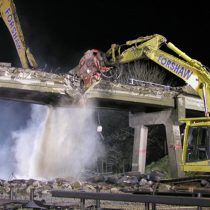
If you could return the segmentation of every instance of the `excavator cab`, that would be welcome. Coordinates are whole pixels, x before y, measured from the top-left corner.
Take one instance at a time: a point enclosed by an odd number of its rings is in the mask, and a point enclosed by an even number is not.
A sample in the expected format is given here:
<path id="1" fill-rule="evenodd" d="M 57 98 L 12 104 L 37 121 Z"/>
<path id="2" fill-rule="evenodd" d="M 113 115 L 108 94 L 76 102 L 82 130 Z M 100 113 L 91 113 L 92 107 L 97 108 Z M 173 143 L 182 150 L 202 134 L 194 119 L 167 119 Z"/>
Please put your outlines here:
<path id="1" fill-rule="evenodd" d="M 206 117 L 202 117 L 204 118 L 191 118 L 181 119 L 181 121 L 185 121 L 186 124 L 185 131 L 183 146 L 182 161 L 182 166 L 184 171 L 203 172 L 209 172 L 210 170 L 210 119 Z"/>
<path id="2" fill-rule="evenodd" d="M 209 147 L 209 142 L 210 128 L 206 126 L 193 126 L 189 128 L 188 141 L 186 158 L 186 162 L 190 162 L 201 161 L 207 160 L 209 157 L 210 148 Z"/>

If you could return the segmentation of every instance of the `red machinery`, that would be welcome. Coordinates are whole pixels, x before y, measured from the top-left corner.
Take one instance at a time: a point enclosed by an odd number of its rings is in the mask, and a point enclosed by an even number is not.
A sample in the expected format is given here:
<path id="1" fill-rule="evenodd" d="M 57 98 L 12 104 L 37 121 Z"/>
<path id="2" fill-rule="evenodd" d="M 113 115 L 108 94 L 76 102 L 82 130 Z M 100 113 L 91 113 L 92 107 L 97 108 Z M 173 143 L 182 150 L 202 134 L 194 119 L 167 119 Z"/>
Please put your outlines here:
<path id="1" fill-rule="evenodd" d="M 101 52 L 95 49 L 93 49 L 85 52 L 83 56 L 80 60 L 79 65 L 79 72 L 77 73 L 81 80 L 81 87 L 85 89 L 89 88 L 94 82 L 100 80 L 101 74 L 102 72 L 106 72 L 110 70 L 110 67 L 106 67 L 104 64 Z"/>

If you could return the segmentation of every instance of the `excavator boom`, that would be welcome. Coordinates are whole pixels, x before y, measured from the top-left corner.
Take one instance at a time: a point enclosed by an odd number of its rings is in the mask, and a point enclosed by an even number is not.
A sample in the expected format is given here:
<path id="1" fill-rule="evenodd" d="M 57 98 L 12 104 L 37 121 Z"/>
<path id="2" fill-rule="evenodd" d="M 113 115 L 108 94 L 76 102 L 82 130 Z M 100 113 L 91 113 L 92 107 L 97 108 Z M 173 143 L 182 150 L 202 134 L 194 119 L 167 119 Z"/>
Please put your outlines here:
<path id="1" fill-rule="evenodd" d="M 203 69 L 205 67 L 202 67 L 198 68 L 192 65 L 188 62 L 178 58 L 159 49 L 157 50 L 151 47 L 147 47 L 144 51 L 145 54 L 148 58 L 177 76 L 183 80 L 188 84 L 198 93 L 200 97 L 206 100 L 206 108 L 209 109 L 210 107 L 210 87 L 207 85 L 210 84 L 210 75 L 208 71 Z M 205 97 L 204 94 L 204 89 L 202 88 L 205 88 Z"/>
<path id="2" fill-rule="evenodd" d="M 23 68 L 28 68 L 30 67 L 36 69 L 38 66 L 35 60 L 33 55 L 31 53 L 29 48 L 27 48 L 25 42 L 19 19 L 17 15 L 16 9 L 15 5 L 12 0 L 0 0 L 0 15 L 4 21 L 12 37 L 17 51 Z"/>
<path id="3" fill-rule="evenodd" d="M 200 62 L 196 60 L 191 58 L 183 52 L 170 42 L 167 43 L 167 39 L 163 36 L 158 34 L 155 34 L 150 36 L 140 37 L 134 40 L 128 41 L 122 45 L 112 44 L 110 49 L 107 51 L 106 55 L 108 60 L 107 65 L 114 65 L 131 62 L 145 58 L 148 58 L 177 76 L 183 80 L 193 88 L 205 102 L 205 115 L 208 116 L 208 110 L 210 110 L 210 74 L 204 65 Z M 164 44 L 175 53 L 181 58 L 176 57 L 159 49 L 163 43 Z M 121 50 L 122 47 L 127 49 Z"/>
<path id="4" fill-rule="evenodd" d="M 166 42 L 166 38 L 161 35 L 157 34 L 155 34 L 155 35 L 143 37 L 140 37 L 135 40 L 131 40 L 126 42 L 126 44 L 122 45 L 112 44 L 111 48 L 106 52 L 106 56 L 108 60 L 108 65 L 114 65 L 118 63 L 126 63 L 131 62 L 135 60 L 137 60 L 143 57 L 144 57 L 144 48 L 148 46 L 152 46 L 157 49 L 160 48 L 161 45 Z M 122 48 L 127 48 L 123 50 L 122 49 Z"/>

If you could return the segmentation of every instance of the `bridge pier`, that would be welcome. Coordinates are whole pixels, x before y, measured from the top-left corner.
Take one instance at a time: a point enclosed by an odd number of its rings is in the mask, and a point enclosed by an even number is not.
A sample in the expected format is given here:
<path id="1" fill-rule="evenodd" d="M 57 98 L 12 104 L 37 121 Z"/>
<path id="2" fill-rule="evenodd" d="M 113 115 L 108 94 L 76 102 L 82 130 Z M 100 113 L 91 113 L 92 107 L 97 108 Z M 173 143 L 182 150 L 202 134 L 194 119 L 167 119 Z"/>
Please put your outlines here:
<path id="1" fill-rule="evenodd" d="M 146 157 L 147 141 L 148 129 L 146 126 L 142 125 L 135 127 L 134 136 L 133 156 L 132 159 L 132 171 L 138 171 L 143 172 L 145 171 Z"/>
<path id="2" fill-rule="evenodd" d="M 183 175 L 183 173 L 180 166 L 181 162 L 181 156 L 182 152 L 181 139 L 179 124 L 178 120 L 178 116 L 182 115 L 183 113 L 178 112 L 171 109 L 150 113 L 145 113 L 131 114 L 130 112 L 129 119 L 129 125 L 135 129 L 134 134 L 134 143 L 133 152 L 132 167 L 132 171 L 138 171 L 144 174 L 145 170 L 146 156 L 147 138 L 148 128 L 145 126 L 152 125 L 159 125 L 163 124 L 165 126 L 169 161 L 170 172 L 172 177 L 179 177 Z"/>

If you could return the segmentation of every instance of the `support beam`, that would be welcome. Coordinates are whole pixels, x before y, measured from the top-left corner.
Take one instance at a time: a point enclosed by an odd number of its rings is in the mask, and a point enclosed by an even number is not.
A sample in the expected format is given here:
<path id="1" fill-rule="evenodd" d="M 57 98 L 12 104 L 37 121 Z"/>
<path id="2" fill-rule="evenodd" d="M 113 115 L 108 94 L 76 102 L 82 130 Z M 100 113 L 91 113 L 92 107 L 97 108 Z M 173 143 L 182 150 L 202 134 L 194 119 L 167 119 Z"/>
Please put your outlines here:
<path id="1" fill-rule="evenodd" d="M 180 96 L 176 98 L 176 104 L 177 118 L 176 120 L 180 120 L 178 119 L 183 118 L 186 116 L 186 107 L 185 109 L 186 103 L 186 99 L 183 97 Z"/>
<path id="2" fill-rule="evenodd" d="M 167 122 L 165 125 L 166 131 L 166 135 L 167 143 L 168 153 L 170 168 L 170 172 L 172 177 L 179 177 L 183 176 L 183 172 L 181 170 L 181 163 L 182 147 L 181 142 L 180 129 L 178 125 L 174 125 L 171 123 Z"/>
<path id="3" fill-rule="evenodd" d="M 142 173 L 146 172 L 145 171 L 146 158 L 147 142 L 148 129 L 147 127 L 142 125 L 142 126 L 135 127 L 134 140 L 133 152 L 132 167 L 132 171 L 138 171 Z"/>
<path id="4" fill-rule="evenodd" d="M 143 112 L 135 114 L 129 114 L 129 126 L 134 128 L 141 125 L 152 125 L 163 124 L 170 118 L 172 113 L 172 109 L 168 109 L 166 110 L 157 112 L 147 113 L 143 113 Z"/>

